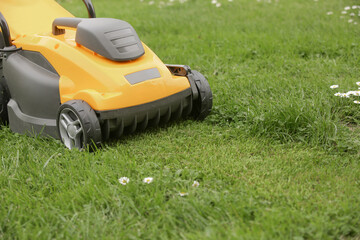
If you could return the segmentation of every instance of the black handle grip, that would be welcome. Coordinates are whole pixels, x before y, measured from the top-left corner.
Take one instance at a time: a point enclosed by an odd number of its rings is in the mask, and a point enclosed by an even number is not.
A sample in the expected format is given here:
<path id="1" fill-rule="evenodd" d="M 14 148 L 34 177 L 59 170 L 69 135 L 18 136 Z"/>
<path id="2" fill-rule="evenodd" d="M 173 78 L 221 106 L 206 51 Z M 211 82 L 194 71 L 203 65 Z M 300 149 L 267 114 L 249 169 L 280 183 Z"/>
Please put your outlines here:
<path id="1" fill-rule="evenodd" d="M 9 47 L 12 46 L 12 43 L 10 31 L 6 20 L 2 13 L 0 11 L 0 25 L 2 33 L 4 39 L 5 47 Z"/>
<path id="2" fill-rule="evenodd" d="M 94 7 L 91 1 L 92 0 L 83 0 L 83 1 L 87 8 L 88 12 L 89 18 L 96 18 L 96 15 Z"/>

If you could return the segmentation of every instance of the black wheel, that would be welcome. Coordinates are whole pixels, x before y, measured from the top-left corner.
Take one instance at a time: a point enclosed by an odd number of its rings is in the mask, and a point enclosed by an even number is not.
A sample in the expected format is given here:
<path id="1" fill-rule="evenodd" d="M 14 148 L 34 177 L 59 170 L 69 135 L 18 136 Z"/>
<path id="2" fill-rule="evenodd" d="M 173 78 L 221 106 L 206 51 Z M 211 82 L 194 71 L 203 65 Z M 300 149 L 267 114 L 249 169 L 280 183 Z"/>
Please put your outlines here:
<path id="1" fill-rule="evenodd" d="M 58 133 L 62 141 L 67 148 L 71 149 L 75 148 L 82 149 L 88 149 L 92 151 L 99 147 L 101 143 L 101 130 L 100 126 L 99 121 L 94 111 L 85 101 L 79 100 L 71 100 L 61 105 L 58 111 L 57 123 Z"/>
<path id="2" fill-rule="evenodd" d="M 0 124 L 4 124 L 8 123 L 8 119 L 7 104 L 9 101 L 9 97 L 6 89 L 2 84 L 0 81 Z"/>
<path id="3" fill-rule="evenodd" d="M 192 114 L 196 120 L 202 120 L 206 118 L 210 113 L 212 108 L 213 102 L 213 98 L 211 89 L 209 84 L 206 78 L 200 73 L 198 71 L 192 70 L 191 73 L 193 76 L 193 78 L 199 94 L 198 98 L 193 102 L 193 107 Z"/>

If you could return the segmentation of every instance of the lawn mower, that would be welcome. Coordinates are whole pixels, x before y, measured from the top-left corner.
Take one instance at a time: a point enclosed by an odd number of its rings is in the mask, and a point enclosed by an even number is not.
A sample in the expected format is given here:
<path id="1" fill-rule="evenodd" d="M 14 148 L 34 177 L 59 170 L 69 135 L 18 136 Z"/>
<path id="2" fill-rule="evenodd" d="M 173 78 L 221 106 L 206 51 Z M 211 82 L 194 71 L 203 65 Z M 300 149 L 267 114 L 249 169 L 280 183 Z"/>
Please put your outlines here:
<path id="1" fill-rule="evenodd" d="M 32 136 L 37 135 L 52 137 L 61 140 L 68 149 L 95 149 L 111 137 L 120 137 L 125 133 L 129 133 L 190 115 L 202 121 L 210 112 L 212 107 L 212 93 L 208 82 L 203 75 L 185 65 L 165 65 L 139 38 L 133 27 L 125 21 L 108 18 L 96 18 L 95 10 L 91 0 L 83 0 L 88 12 L 89 18 L 76 18 L 54 0 L 0 0 L 0 24 L 1 28 L 0 41 L 0 121 L 4 124 L 8 123 L 11 131 Z"/>

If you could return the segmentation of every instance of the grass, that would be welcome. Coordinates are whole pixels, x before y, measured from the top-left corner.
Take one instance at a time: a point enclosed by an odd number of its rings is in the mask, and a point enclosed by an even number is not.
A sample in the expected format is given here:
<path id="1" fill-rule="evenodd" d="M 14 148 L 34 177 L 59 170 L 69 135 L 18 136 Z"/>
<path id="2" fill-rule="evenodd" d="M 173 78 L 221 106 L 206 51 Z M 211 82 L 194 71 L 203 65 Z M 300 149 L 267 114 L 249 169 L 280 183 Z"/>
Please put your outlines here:
<path id="1" fill-rule="evenodd" d="M 0 239 L 360 239 L 360 215 L 359 108 L 349 99 L 334 97 L 329 85 L 340 84 L 342 91 L 354 89 L 360 76 L 358 69 L 360 52 L 359 45 L 360 27 L 339 18 L 344 7 L 357 3 L 349 0 L 301 1 L 292 0 L 269 3 L 247 0 L 235 0 L 231 3 L 225 2 L 218 9 L 208 1 L 190 0 L 186 3 L 161 8 L 136 1 L 94 0 L 98 16 L 119 18 L 132 23 L 142 40 L 156 52 L 164 62 L 186 64 L 200 71 L 208 78 L 214 94 L 214 111 L 203 123 L 187 120 L 128 136 L 119 140 L 106 143 L 102 149 L 92 154 L 67 150 L 56 140 L 26 137 L 11 133 L 6 125 L 0 131 Z M 81 1 L 61 1 L 62 5 L 79 17 L 87 17 Z M 116 180 L 124 175 L 130 178 L 129 184 L 123 186 Z M 155 181 L 148 185 L 141 181 L 150 175 Z M 190 187 L 194 180 L 201 182 L 198 188 Z M 188 196 L 180 198 L 179 191 L 189 192 Z M 333 15 L 327 16 L 327 11 L 334 11 Z"/>

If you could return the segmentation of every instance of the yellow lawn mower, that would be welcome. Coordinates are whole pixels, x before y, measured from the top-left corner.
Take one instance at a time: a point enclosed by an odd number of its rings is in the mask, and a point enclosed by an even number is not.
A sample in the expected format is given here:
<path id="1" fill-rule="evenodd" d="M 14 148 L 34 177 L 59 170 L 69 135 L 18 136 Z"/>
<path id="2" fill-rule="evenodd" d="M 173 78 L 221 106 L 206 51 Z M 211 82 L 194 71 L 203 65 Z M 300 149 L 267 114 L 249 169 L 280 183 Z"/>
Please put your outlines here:
<path id="1" fill-rule="evenodd" d="M 108 18 L 97 18 L 91 0 L 83 0 L 88 10 L 89 18 L 76 18 L 53 0 L 0 0 L 0 78 L 0 122 L 9 124 L 11 131 L 22 134 L 50 136 L 62 140 L 66 147 L 82 149 L 99 147 L 101 143 L 112 137 L 120 137 L 125 132 L 130 133 L 186 116 L 191 115 L 196 119 L 203 119 L 210 113 L 212 106 L 212 93 L 208 82 L 203 75 L 185 65 L 165 65 L 139 38 L 133 27 L 125 21 Z"/>

